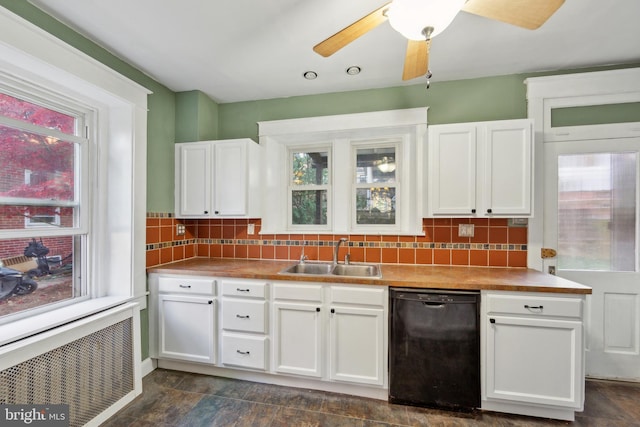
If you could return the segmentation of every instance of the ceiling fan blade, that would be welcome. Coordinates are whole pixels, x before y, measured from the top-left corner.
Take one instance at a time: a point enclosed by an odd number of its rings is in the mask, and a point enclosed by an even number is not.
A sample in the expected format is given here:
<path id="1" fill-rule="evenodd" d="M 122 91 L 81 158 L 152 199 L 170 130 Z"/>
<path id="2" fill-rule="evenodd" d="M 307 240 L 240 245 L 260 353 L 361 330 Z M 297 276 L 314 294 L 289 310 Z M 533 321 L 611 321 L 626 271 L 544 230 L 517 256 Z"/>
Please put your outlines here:
<path id="1" fill-rule="evenodd" d="M 564 2 L 564 0 L 468 0 L 462 8 L 462 10 L 473 14 L 507 23 L 532 30 L 538 28 L 551 17 Z"/>
<path id="2" fill-rule="evenodd" d="M 404 66 L 402 79 L 407 80 L 426 75 L 428 71 L 429 50 L 431 41 L 431 39 L 424 41 L 408 40 L 407 48 Z"/>
<path id="3" fill-rule="evenodd" d="M 315 52 L 325 57 L 328 57 L 356 39 L 365 34 L 387 20 L 385 12 L 391 2 L 389 2 L 357 21 L 350 25 L 316 45 L 313 49 Z"/>

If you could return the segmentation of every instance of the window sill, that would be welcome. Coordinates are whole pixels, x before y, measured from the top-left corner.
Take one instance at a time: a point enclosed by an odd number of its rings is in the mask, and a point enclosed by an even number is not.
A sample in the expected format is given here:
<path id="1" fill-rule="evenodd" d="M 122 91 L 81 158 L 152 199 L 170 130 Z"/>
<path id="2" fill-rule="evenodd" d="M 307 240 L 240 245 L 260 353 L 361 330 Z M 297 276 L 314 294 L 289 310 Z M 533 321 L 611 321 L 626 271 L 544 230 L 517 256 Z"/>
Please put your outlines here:
<path id="1" fill-rule="evenodd" d="M 64 307 L 59 309 L 22 319 L 0 326 L 0 347 L 25 338 L 77 320 L 132 300 L 134 298 L 121 296 L 107 297 L 97 298 Z"/>

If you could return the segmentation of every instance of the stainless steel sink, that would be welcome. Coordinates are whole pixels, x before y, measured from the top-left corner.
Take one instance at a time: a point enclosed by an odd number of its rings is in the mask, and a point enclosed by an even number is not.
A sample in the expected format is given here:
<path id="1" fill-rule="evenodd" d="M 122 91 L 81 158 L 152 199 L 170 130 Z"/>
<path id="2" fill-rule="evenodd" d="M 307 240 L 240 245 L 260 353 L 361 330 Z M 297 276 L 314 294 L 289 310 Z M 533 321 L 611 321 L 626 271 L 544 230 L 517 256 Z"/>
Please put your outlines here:
<path id="1" fill-rule="evenodd" d="M 333 275 L 347 276 L 364 277 L 381 277 L 380 269 L 378 265 L 370 264 L 337 264 L 332 271 Z"/>
<path id="2" fill-rule="evenodd" d="M 280 273 L 299 274 L 305 274 L 326 275 L 331 274 L 333 267 L 333 263 L 317 263 L 305 262 L 303 263 L 299 263 L 285 269 Z"/>
<path id="3" fill-rule="evenodd" d="M 336 276 L 381 278 L 381 271 L 378 265 L 372 264 L 338 264 L 319 262 L 303 262 L 288 267 L 279 273 L 283 274 L 310 275 Z"/>

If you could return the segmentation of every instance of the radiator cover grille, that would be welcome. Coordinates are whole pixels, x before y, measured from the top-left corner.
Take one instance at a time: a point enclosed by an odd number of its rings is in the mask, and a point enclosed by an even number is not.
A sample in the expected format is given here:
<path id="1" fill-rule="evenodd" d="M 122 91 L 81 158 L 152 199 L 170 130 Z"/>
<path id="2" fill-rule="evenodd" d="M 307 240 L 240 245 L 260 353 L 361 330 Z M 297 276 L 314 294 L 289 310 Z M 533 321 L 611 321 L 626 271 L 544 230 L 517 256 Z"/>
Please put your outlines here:
<path id="1" fill-rule="evenodd" d="M 82 426 L 134 389 L 133 321 L 129 318 L 83 337 L 0 372 L 0 404 L 69 404 L 70 426 Z"/>

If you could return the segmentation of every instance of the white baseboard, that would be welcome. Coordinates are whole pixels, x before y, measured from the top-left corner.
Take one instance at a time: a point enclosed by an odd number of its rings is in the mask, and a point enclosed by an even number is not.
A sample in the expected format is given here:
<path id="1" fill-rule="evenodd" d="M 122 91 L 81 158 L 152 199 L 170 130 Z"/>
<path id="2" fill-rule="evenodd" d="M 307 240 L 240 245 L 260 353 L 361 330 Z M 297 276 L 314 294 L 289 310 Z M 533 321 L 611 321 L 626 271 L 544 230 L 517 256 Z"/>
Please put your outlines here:
<path id="1" fill-rule="evenodd" d="M 141 372 L 143 378 L 157 368 L 157 363 L 156 359 L 148 358 L 141 362 Z"/>

